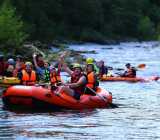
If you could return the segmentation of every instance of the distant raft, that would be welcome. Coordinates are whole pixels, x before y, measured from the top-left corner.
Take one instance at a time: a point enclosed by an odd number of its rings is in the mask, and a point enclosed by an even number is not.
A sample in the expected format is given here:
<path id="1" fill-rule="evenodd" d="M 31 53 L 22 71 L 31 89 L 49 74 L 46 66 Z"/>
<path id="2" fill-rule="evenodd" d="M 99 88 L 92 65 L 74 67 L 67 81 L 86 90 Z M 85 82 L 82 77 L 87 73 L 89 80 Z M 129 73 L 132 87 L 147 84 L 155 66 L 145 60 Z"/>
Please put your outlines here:
<path id="1" fill-rule="evenodd" d="M 103 77 L 99 79 L 102 81 L 108 81 L 117 82 L 115 81 L 119 82 L 117 81 L 131 82 L 146 82 L 153 81 L 157 81 L 160 77 L 156 76 L 154 76 L 147 78 L 137 77 L 133 78 L 125 77 L 113 77 L 103 76 Z"/>
<path id="2" fill-rule="evenodd" d="M 54 91 L 44 88 L 40 86 L 39 87 L 33 86 L 26 86 L 18 85 L 16 86 L 12 86 L 7 89 L 2 95 L 3 102 L 5 106 L 10 108 L 15 107 L 24 107 L 32 109 L 35 108 L 44 108 L 46 109 L 51 107 L 54 110 L 63 108 L 68 109 L 73 109 L 77 110 L 84 109 L 103 108 L 109 107 L 109 106 L 112 102 L 112 95 L 104 89 L 100 88 L 98 88 L 96 92 L 97 93 L 95 96 L 87 94 L 85 94 L 81 95 L 80 100 L 77 100 L 70 96 L 64 93 L 61 93 L 59 96 L 55 95 Z"/>

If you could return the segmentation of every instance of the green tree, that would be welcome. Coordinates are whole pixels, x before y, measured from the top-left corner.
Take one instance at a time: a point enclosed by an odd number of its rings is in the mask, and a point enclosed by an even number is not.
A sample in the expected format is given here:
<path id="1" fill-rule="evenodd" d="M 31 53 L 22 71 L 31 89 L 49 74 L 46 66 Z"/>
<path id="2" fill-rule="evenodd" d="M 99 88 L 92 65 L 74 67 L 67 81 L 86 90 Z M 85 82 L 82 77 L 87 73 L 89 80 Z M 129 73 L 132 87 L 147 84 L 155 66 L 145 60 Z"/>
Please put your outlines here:
<path id="1" fill-rule="evenodd" d="M 138 29 L 139 33 L 139 37 L 140 39 L 149 40 L 153 39 L 155 36 L 154 35 L 155 31 L 154 26 L 152 22 L 149 17 L 146 16 L 142 18 L 141 19 L 139 22 Z"/>
<path id="2" fill-rule="evenodd" d="M 23 30 L 24 26 L 23 22 L 19 19 L 21 18 L 16 16 L 16 11 L 14 7 L 12 7 L 9 1 L 4 1 L 0 9 L 0 45 L 4 47 L 6 48 L 4 49 L 10 48 L 15 49 L 21 45 L 24 41 L 26 39 L 27 35 Z"/>

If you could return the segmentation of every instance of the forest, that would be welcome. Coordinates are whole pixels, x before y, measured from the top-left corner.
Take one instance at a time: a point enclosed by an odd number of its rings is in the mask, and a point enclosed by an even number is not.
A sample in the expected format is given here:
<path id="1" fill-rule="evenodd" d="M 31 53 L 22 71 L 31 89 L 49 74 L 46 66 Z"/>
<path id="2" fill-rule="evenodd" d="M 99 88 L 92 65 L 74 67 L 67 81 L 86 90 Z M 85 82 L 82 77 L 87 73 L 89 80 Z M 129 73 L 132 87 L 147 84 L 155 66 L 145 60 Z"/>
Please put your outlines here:
<path id="1" fill-rule="evenodd" d="M 134 39 L 143 40 L 158 40 L 160 37 L 160 0 L 1 0 L 0 5 L 0 44 L 12 46 L 18 46 L 25 41 L 32 41 L 37 40 L 48 43 L 54 40 L 70 40 L 92 42 L 108 40 L 130 40 Z"/>

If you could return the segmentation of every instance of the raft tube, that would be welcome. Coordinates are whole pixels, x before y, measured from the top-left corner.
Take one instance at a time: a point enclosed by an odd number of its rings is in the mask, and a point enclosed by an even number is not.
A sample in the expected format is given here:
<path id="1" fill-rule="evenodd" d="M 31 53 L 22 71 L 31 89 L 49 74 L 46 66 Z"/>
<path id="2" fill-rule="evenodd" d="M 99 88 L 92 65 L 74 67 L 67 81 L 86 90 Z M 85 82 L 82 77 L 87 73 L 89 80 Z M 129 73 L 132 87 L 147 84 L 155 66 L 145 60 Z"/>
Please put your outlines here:
<path id="1" fill-rule="evenodd" d="M 104 81 L 114 81 L 112 82 L 119 81 L 134 82 L 145 82 L 156 81 L 160 78 L 158 76 L 154 76 L 147 78 L 136 77 L 136 78 L 122 77 L 106 77 L 108 76 L 104 77 L 104 76 L 99 80 Z"/>
<path id="2" fill-rule="evenodd" d="M 8 87 L 12 85 L 15 85 L 20 84 L 20 80 L 16 77 L 0 77 L 0 86 L 3 87 Z"/>
<path id="3" fill-rule="evenodd" d="M 104 108 L 109 107 L 109 106 L 112 102 L 112 95 L 108 92 L 105 90 L 101 88 L 98 88 L 95 96 L 87 94 L 83 94 L 80 98 L 80 100 L 77 100 L 72 97 L 65 94 L 66 93 L 62 93 L 59 95 L 55 95 L 54 91 L 49 90 L 40 86 L 41 87 L 31 86 L 26 86 L 19 85 L 15 86 L 12 86 L 7 89 L 2 95 L 2 99 L 5 106 L 8 107 L 12 107 L 12 106 L 16 107 L 21 106 L 29 108 L 42 108 L 51 107 L 54 109 L 59 109 L 63 108 L 68 109 L 73 109 L 77 110 L 82 109 Z"/>

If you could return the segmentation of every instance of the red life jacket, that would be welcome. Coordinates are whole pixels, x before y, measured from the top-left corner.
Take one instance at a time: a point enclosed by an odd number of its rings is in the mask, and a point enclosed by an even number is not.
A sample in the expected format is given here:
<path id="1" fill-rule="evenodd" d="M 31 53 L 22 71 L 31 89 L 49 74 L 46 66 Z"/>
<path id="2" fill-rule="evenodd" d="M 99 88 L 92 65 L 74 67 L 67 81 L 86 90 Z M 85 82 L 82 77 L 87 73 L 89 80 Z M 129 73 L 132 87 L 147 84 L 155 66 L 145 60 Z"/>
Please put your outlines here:
<path id="1" fill-rule="evenodd" d="M 84 76 L 84 74 L 76 75 L 73 73 L 71 76 L 71 83 L 77 83 L 82 76 Z M 74 89 L 75 92 L 81 94 L 83 94 L 86 86 L 86 84 L 84 85 L 82 85 L 76 88 L 71 88 Z"/>
<path id="2" fill-rule="evenodd" d="M 31 74 L 29 74 L 25 71 L 27 70 L 22 70 L 22 84 L 27 85 L 34 85 L 36 82 L 36 75 L 35 71 L 32 70 Z"/>
<path id="3" fill-rule="evenodd" d="M 3 76 L 4 76 L 5 70 L 7 69 L 7 65 L 4 61 L 0 61 L 0 75 Z"/>

